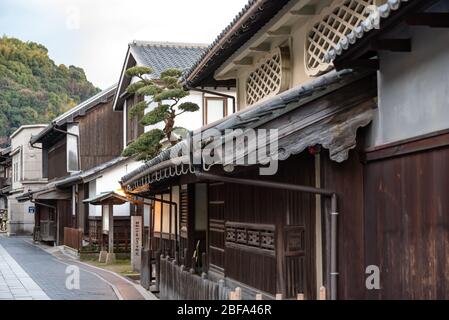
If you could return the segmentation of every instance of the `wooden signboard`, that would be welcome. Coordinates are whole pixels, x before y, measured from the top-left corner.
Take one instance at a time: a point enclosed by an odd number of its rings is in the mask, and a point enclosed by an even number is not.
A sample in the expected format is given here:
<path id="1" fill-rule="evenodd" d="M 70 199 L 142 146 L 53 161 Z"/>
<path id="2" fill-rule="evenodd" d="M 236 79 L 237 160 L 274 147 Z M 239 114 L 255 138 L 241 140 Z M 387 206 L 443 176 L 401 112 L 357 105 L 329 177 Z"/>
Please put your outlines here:
<path id="1" fill-rule="evenodd" d="M 131 216 L 131 264 L 134 271 L 140 271 L 141 263 L 141 258 L 142 236 L 142 216 Z"/>

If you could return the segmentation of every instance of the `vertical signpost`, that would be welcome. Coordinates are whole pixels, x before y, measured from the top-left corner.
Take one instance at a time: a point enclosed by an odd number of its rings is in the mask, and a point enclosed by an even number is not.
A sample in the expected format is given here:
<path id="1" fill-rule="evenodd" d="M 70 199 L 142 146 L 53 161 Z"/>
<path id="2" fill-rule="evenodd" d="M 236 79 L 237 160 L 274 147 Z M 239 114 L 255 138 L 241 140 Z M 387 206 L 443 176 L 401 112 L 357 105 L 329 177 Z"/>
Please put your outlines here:
<path id="1" fill-rule="evenodd" d="M 142 236 L 142 216 L 131 216 L 131 262 L 133 271 L 140 271 L 141 263 L 141 258 Z"/>

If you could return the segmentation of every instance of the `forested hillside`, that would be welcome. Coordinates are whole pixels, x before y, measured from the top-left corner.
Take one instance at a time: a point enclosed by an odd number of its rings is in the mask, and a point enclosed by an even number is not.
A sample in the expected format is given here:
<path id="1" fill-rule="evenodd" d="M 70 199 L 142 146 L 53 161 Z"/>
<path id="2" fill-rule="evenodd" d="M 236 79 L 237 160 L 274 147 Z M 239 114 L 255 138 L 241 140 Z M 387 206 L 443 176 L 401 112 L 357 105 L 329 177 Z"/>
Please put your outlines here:
<path id="1" fill-rule="evenodd" d="M 87 79 L 83 69 L 73 66 L 57 65 L 49 58 L 48 51 L 43 45 L 31 42 L 23 42 L 17 39 L 4 36 L 0 38 L 0 144 L 5 142 L 6 137 L 10 135 L 15 129 L 24 124 L 41 123 L 48 123 L 55 117 L 98 92 L 98 88 L 94 87 Z"/>

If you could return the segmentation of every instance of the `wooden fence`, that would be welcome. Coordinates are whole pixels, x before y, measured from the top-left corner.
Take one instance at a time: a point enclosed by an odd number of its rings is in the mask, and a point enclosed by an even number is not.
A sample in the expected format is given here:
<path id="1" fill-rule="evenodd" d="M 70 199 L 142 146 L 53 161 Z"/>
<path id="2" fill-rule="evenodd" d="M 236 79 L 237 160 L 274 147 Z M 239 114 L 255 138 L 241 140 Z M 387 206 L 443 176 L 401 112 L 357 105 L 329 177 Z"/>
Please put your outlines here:
<path id="1" fill-rule="evenodd" d="M 188 270 L 183 266 L 178 266 L 176 260 L 161 256 L 160 259 L 160 279 L 159 286 L 161 299 L 178 300 L 224 300 L 228 299 L 230 290 L 224 286 L 224 281 L 222 280 L 217 283 L 208 279 L 205 274 L 199 276 Z"/>
<path id="2" fill-rule="evenodd" d="M 130 217 L 120 217 L 114 216 L 114 248 L 115 252 L 130 252 L 131 232 Z M 108 235 L 103 234 L 101 217 L 89 217 L 89 241 L 90 245 L 97 245 L 107 250 L 108 244 Z"/>
<path id="3" fill-rule="evenodd" d="M 217 282 L 208 279 L 205 272 L 200 276 L 194 273 L 193 269 L 189 269 L 183 266 L 179 266 L 175 259 L 172 259 L 168 256 L 161 255 L 159 259 L 159 266 L 155 268 L 159 270 L 159 280 L 157 280 L 161 299 L 176 300 L 243 300 L 242 288 L 237 287 L 233 290 L 225 286 L 224 279 Z M 326 291 L 325 287 L 320 287 L 318 300 L 326 300 Z M 253 296 L 247 296 L 246 299 L 257 300 L 262 300 L 263 296 L 260 292 Z M 305 295 L 299 292 L 294 299 L 299 300 L 305 300 Z M 283 294 L 276 294 L 274 299 L 279 300 L 284 300 Z"/>
<path id="4" fill-rule="evenodd" d="M 70 247 L 79 251 L 82 247 L 83 234 L 82 230 L 78 229 L 71 228 L 65 227 L 64 230 L 64 245 Z"/>

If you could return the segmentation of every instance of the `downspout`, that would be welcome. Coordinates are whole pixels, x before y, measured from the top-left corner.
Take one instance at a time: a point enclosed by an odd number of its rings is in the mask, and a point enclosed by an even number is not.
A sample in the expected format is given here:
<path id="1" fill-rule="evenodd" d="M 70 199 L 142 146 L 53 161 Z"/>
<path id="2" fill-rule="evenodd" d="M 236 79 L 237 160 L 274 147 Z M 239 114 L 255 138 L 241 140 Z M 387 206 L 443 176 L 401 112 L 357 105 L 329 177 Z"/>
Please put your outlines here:
<path id="1" fill-rule="evenodd" d="M 338 205 L 338 197 L 335 191 L 312 187 L 269 181 L 244 179 L 222 176 L 200 172 L 196 172 L 195 177 L 206 180 L 211 180 L 230 183 L 233 184 L 238 184 L 279 189 L 295 191 L 321 195 L 329 197 L 331 200 L 331 210 L 330 215 L 331 219 L 330 236 L 331 241 L 330 246 L 330 268 L 329 272 L 330 280 L 329 286 L 331 290 L 329 295 L 331 300 L 337 300 L 338 292 L 338 270 L 337 239 Z M 330 232 L 327 229 L 326 232 Z"/>
<path id="2" fill-rule="evenodd" d="M 337 196 L 334 192 L 331 197 L 331 213 L 330 211 L 331 219 L 331 235 L 330 233 L 331 241 L 330 264 L 331 264 L 330 268 L 331 288 L 331 300 L 337 300 L 337 296 L 338 294 L 337 290 L 338 282 L 338 269 L 337 262 L 338 264 L 337 258 L 338 260 L 337 253 L 337 232 L 338 214 L 339 216 L 338 209 Z"/>

